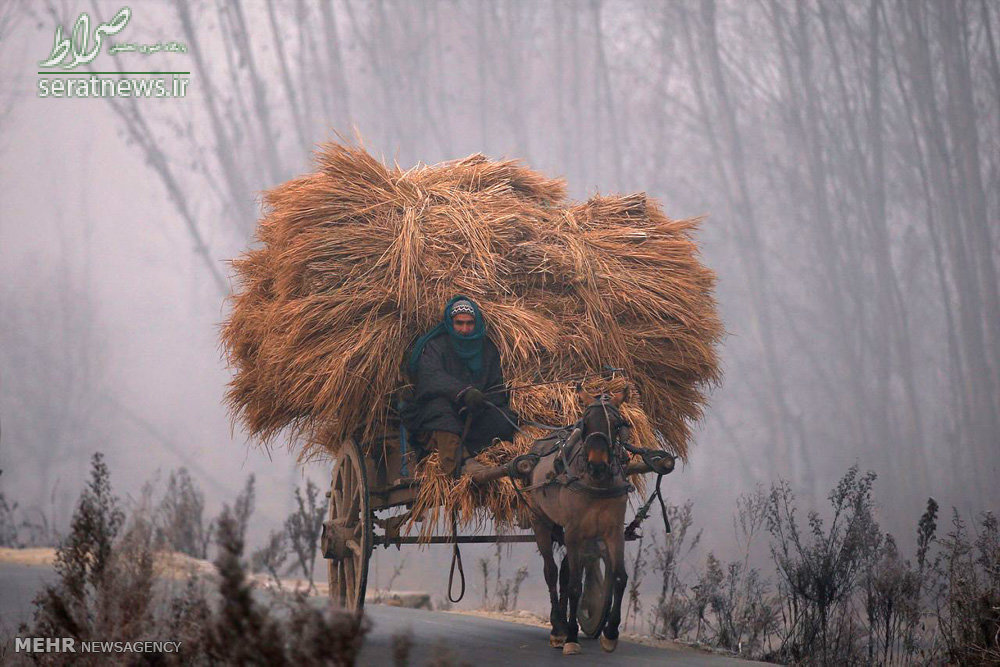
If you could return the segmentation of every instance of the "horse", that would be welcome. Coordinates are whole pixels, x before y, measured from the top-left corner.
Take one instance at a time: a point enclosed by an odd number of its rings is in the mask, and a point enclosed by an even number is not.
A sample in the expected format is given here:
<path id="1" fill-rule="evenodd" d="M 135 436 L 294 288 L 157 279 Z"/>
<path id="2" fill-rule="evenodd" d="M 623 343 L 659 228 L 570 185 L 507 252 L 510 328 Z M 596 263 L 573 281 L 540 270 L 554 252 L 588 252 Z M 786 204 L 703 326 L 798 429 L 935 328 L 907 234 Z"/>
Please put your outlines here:
<path id="1" fill-rule="evenodd" d="M 544 577 L 550 594 L 550 646 L 562 649 L 564 655 L 579 654 L 577 611 L 581 596 L 585 548 L 596 540 L 604 542 L 609 556 L 608 571 L 614 579 L 613 604 L 599 643 L 605 652 L 614 652 L 618 641 L 622 599 L 628 581 L 624 556 L 624 532 L 628 490 L 618 445 L 619 430 L 628 428 L 618 409 L 628 398 L 628 387 L 612 395 L 590 396 L 578 385 L 577 394 L 587 407 L 562 450 L 568 453 L 571 475 L 560 482 L 560 465 L 564 471 L 567 464 L 556 447 L 550 447 L 531 471 L 524 493 L 530 509 L 530 520 L 544 564 Z M 561 538 L 566 550 L 562 571 L 557 567 L 553 553 L 554 544 Z M 539 442 L 539 454 L 545 447 Z"/>

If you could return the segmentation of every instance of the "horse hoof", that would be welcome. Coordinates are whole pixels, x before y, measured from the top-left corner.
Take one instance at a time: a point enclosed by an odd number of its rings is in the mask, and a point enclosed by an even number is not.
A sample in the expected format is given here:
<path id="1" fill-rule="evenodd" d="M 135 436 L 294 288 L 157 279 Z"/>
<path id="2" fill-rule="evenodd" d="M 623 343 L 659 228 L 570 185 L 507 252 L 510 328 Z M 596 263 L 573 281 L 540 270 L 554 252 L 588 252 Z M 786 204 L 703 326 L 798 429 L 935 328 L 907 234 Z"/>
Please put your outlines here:
<path id="1" fill-rule="evenodd" d="M 566 642 L 563 646 L 563 655 L 572 655 L 581 654 L 581 649 L 580 644 L 575 642 Z"/>
<path id="2" fill-rule="evenodd" d="M 618 641 L 617 639 L 610 639 L 602 635 L 600 637 L 600 641 L 601 647 L 604 651 L 609 653 L 614 651 L 616 649 Z"/>
<path id="3" fill-rule="evenodd" d="M 563 648 L 566 642 L 566 636 L 554 635 L 550 634 L 550 646 L 554 648 Z"/>

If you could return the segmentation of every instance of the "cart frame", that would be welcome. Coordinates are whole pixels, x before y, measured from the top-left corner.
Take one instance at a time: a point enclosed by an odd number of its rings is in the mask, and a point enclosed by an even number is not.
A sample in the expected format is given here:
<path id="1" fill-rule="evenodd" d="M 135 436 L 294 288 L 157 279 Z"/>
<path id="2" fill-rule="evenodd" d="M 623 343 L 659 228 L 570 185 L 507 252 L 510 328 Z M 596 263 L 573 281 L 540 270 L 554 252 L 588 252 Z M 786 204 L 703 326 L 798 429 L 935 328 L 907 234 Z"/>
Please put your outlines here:
<path id="1" fill-rule="evenodd" d="M 533 533 L 497 535 L 462 535 L 421 537 L 400 535 L 400 528 L 409 515 L 379 517 L 378 512 L 398 507 L 413 507 L 420 481 L 404 475 L 404 452 L 397 432 L 387 432 L 380 442 L 366 448 L 353 438 L 342 443 L 332 469 L 328 516 L 324 525 L 320 548 L 328 563 L 329 595 L 337 605 L 358 613 L 364 606 L 370 560 L 375 546 L 423 544 L 471 544 L 536 543 Z M 603 545 L 596 545 L 585 564 L 583 588 L 578 615 L 581 630 L 590 637 L 597 637 L 603 628 L 612 602 L 613 580 L 607 574 L 609 561 Z M 491 476 L 495 479 L 506 475 L 498 467 Z"/>

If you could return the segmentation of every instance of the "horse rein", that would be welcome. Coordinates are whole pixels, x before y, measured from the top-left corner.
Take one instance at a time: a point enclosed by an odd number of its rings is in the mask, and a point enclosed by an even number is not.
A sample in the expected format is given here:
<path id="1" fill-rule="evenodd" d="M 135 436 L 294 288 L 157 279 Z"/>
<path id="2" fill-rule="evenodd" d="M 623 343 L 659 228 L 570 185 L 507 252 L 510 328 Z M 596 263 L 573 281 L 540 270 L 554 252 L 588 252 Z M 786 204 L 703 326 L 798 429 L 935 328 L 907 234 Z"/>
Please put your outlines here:
<path id="1" fill-rule="evenodd" d="M 664 474 L 661 462 L 668 458 L 674 458 L 666 452 L 634 446 L 618 436 L 621 429 L 631 425 L 611 402 L 608 394 L 602 394 L 590 405 L 586 408 L 584 414 L 590 409 L 600 406 L 603 410 L 610 426 L 614 416 L 613 433 L 611 437 L 600 431 L 595 431 L 587 435 L 583 440 L 584 446 L 591 437 L 598 436 L 607 441 L 620 470 L 624 476 L 623 456 L 613 450 L 615 443 L 627 453 L 640 456 L 644 462 L 652 471 L 658 473 L 654 490 L 646 501 L 640 508 L 625 530 L 626 535 L 635 536 L 641 524 L 648 516 L 649 510 L 654 499 L 658 500 L 665 529 L 668 535 L 671 531 L 670 524 L 661 490 L 661 484 Z M 532 485 L 522 489 L 513 478 L 513 474 L 507 473 L 518 499 L 537 517 L 545 519 L 526 498 L 524 492 L 533 491 L 553 483 L 551 480 L 537 485 Z M 555 432 L 562 431 L 567 432 L 583 426 L 583 417 L 571 426 L 552 426 L 528 420 L 521 420 L 523 424 Z M 502 417 L 520 433 L 529 435 L 498 406 L 488 400 L 483 403 L 498 411 Z M 566 445 L 566 439 L 560 439 L 544 455 L 526 454 L 516 457 L 514 462 L 523 457 L 542 458 L 551 454 Z M 581 446 L 574 454 L 573 458 L 583 449 Z"/>

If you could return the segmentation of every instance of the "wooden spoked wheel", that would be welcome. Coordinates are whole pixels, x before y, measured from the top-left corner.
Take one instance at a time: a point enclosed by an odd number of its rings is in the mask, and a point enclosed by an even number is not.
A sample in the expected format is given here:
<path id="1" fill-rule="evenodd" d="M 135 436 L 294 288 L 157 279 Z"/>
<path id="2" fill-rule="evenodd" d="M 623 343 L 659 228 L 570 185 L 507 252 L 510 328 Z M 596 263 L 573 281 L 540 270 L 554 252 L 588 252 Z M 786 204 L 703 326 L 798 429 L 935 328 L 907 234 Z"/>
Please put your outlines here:
<path id="1" fill-rule="evenodd" d="M 347 610 L 357 611 L 363 608 L 366 590 L 369 562 L 373 545 L 373 532 L 368 485 L 364 455 L 354 439 L 344 442 L 333 468 L 330 495 L 328 520 L 325 524 L 322 545 L 324 556 L 328 559 L 329 577 L 329 594 L 332 600 Z"/>
<path id="2" fill-rule="evenodd" d="M 610 610 L 614 588 L 614 578 L 610 570 L 610 561 L 605 543 L 601 540 L 589 543 L 583 554 L 583 586 L 577 614 L 580 629 L 590 638 L 597 638 L 606 624 Z"/>

